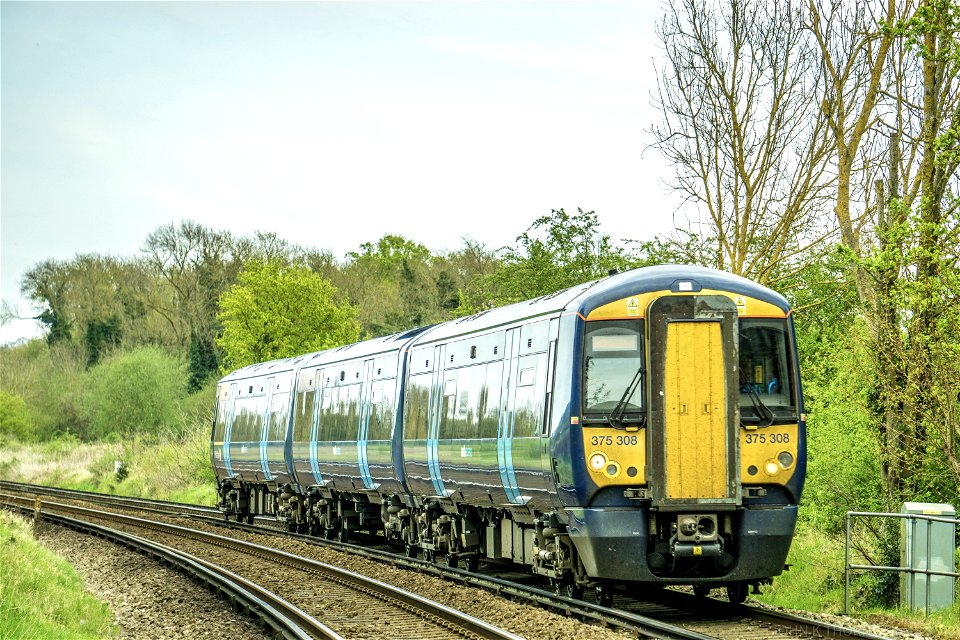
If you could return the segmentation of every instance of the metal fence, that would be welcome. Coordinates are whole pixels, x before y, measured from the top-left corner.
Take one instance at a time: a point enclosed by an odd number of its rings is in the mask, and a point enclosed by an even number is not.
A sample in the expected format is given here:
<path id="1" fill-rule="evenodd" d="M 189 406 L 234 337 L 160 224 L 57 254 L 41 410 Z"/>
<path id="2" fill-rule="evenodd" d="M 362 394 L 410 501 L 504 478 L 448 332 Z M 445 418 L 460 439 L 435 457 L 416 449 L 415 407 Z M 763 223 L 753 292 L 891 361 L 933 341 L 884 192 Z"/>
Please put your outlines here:
<path id="1" fill-rule="evenodd" d="M 851 564 L 851 526 L 853 518 L 862 517 L 893 518 L 910 520 L 912 539 L 916 541 L 916 521 L 951 523 L 955 525 L 960 524 L 960 519 L 916 514 L 902 513 L 846 512 L 845 564 L 844 613 L 849 614 L 850 575 L 852 571 L 875 571 L 894 572 L 904 574 L 924 574 L 926 578 L 925 601 L 925 614 L 929 616 L 930 608 L 931 577 L 938 576 L 960 578 L 960 573 L 954 572 L 938 571 L 929 569 L 931 558 L 931 533 L 933 528 L 929 523 L 926 529 L 926 569 L 918 569 L 910 567 L 901 567 L 874 565 Z M 910 589 L 914 589 L 914 580 L 909 580 Z"/>

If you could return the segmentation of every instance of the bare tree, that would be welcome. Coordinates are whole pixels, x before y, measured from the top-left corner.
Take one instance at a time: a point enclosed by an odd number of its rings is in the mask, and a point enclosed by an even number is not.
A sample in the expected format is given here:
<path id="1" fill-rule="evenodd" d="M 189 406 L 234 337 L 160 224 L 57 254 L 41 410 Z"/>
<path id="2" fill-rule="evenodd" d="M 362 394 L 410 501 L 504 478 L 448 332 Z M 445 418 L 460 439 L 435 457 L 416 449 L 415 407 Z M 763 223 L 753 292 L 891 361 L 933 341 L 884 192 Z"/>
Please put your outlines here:
<path id="1" fill-rule="evenodd" d="M 667 65 L 660 73 L 658 101 L 664 120 L 652 130 L 656 145 L 677 170 L 674 188 L 706 214 L 717 240 L 716 266 L 765 282 L 806 244 L 821 237 L 822 209 L 829 196 L 830 181 L 826 171 L 829 149 L 824 134 L 827 118 L 818 110 L 817 87 L 820 80 L 816 52 L 806 36 L 800 11 L 789 3 L 771 3 L 747 0 L 683 0 L 669 5 L 657 32 L 666 50 Z"/>
<path id="2" fill-rule="evenodd" d="M 863 302 L 877 382 L 876 398 L 881 420 L 882 474 L 892 504 L 931 484 L 929 469 L 945 459 L 955 479 L 960 480 L 958 406 L 955 382 L 960 368 L 960 292 L 957 277 L 958 222 L 956 132 L 958 128 L 958 29 L 960 10 L 951 0 L 887 1 L 882 5 L 824 0 L 808 0 L 807 26 L 819 49 L 825 84 L 821 108 L 828 118 L 838 187 L 834 209 L 843 244 L 853 253 L 855 281 Z"/>

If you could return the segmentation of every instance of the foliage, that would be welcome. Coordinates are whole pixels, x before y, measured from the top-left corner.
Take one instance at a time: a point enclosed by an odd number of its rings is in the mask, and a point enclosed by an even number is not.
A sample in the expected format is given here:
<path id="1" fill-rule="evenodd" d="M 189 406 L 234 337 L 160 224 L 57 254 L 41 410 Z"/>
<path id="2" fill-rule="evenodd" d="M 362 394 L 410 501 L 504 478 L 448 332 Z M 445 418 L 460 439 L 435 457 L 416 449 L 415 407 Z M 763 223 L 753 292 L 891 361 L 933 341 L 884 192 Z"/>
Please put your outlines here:
<path id="1" fill-rule="evenodd" d="M 81 413 L 89 425 L 89 431 L 83 435 L 89 438 L 101 438 L 115 436 L 128 436 L 135 433 L 159 433 L 176 423 L 179 406 L 186 395 L 185 368 L 181 361 L 157 347 L 141 347 L 109 358 L 88 373 L 81 403 Z"/>
<path id="2" fill-rule="evenodd" d="M 349 253 L 340 278 L 345 292 L 356 307 L 365 333 L 374 336 L 383 335 L 438 321 L 436 314 L 430 313 L 438 308 L 438 288 L 434 278 L 433 257 L 427 247 L 398 235 L 386 234 L 375 243 L 363 243 L 358 251 Z"/>
<path id="3" fill-rule="evenodd" d="M 104 320 L 92 319 L 87 322 L 84 340 L 87 352 L 87 363 L 89 367 L 97 364 L 106 351 L 119 345 L 122 333 L 119 316 L 112 315 Z"/>
<path id="4" fill-rule="evenodd" d="M 842 538 L 826 535 L 815 526 L 802 522 L 798 525 L 786 562 L 791 568 L 774 580 L 773 584 L 763 588 L 763 594 L 756 598 L 765 604 L 809 611 L 841 611 L 843 606 L 844 542 Z"/>
<path id="5" fill-rule="evenodd" d="M 218 359 L 214 345 L 211 339 L 196 331 L 191 337 L 188 355 L 189 378 L 188 383 L 188 390 L 194 393 L 202 388 L 205 381 L 218 371 Z"/>
<path id="6" fill-rule="evenodd" d="M 92 640 L 118 636 L 118 629 L 113 625 L 111 612 L 106 604 L 86 592 L 81 578 L 70 564 L 33 540 L 30 524 L 24 519 L 0 510 L 0 637 L 28 639 L 41 638 L 72 638 L 76 640 Z"/>
<path id="7" fill-rule="evenodd" d="M 481 278 L 480 286 L 468 297 L 462 298 L 459 313 L 465 314 L 491 307 L 534 298 L 608 275 L 611 269 L 623 270 L 632 264 L 631 258 L 622 247 L 615 246 L 608 235 L 601 231 L 598 217 L 595 212 L 578 209 L 577 214 L 571 215 L 560 209 L 539 218 L 524 232 L 517 237 L 518 247 L 506 247 L 501 252 L 501 264 L 494 272 Z"/>
<path id="8" fill-rule="evenodd" d="M 248 263 L 239 276 L 238 283 L 221 296 L 218 318 L 223 324 L 223 332 L 216 342 L 224 353 L 224 367 L 239 368 L 251 364 L 329 348 L 356 341 L 360 336 L 356 309 L 348 303 L 339 301 L 336 290 L 331 283 L 304 267 L 283 265 L 278 261 L 267 262 L 255 260 Z"/>
<path id="9" fill-rule="evenodd" d="M 808 417 L 808 464 L 802 516 L 826 533 L 837 534 L 843 530 L 845 512 L 849 510 L 866 511 L 884 510 L 883 490 L 880 477 L 879 462 L 881 452 L 868 402 L 868 392 L 871 387 L 871 370 L 862 366 L 864 359 L 869 357 L 862 341 L 865 333 L 862 324 L 856 324 L 832 343 L 836 351 L 832 359 L 805 358 L 806 367 L 802 370 L 805 400 Z"/>
<path id="10" fill-rule="evenodd" d="M 29 422 L 33 425 L 33 435 L 39 439 L 47 439 L 62 433 L 80 434 L 86 431 L 86 423 L 80 414 L 79 401 L 86 361 L 85 354 L 78 348 L 62 341 L 50 345 L 44 340 L 34 340 L 15 348 L 7 347 L 0 348 L 0 354 L 3 364 L 0 368 L 0 386 L 5 392 L 21 397 L 26 404 Z"/>
<path id="11" fill-rule="evenodd" d="M 0 440 L 11 437 L 21 440 L 28 440 L 32 439 L 34 431 L 27 407 L 22 397 L 0 390 Z"/>

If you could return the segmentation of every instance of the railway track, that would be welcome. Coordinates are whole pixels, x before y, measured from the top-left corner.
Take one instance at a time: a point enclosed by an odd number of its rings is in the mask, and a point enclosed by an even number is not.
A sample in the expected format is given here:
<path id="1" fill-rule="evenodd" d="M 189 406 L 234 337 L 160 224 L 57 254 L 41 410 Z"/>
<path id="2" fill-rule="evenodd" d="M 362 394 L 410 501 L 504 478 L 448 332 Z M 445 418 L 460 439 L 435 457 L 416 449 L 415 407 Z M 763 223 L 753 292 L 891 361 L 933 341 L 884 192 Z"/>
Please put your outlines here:
<path id="1" fill-rule="evenodd" d="M 187 506 L 178 514 L 209 525 L 260 536 L 269 535 L 334 549 L 440 577 L 449 581 L 488 590 L 510 599 L 554 610 L 587 621 L 594 621 L 606 626 L 627 630 L 638 637 L 703 639 L 708 638 L 734 639 L 821 638 L 884 640 L 881 636 L 749 605 L 730 606 L 727 602 L 699 597 L 669 589 L 653 590 L 634 595 L 619 591 L 614 594 L 614 606 L 609 608 L 559 595 L 547 589 L 482 573 L 473 573 L 404 556 L 397 553 L 287 532 L 279 528 L 227 522 L 219 511 L 196 512 L 193 506 L 151 501 L 150 509 L 171 509 L 165 513 L 175 515 L 177 506 Z M 47 487 L 22 486 L 19 490 L 66 497 L 72 492 L 60 490 L 55 494 L 46 494 Z M 138 509 L 135 499 L 126 499 L 112 504 L 123 509 Z M 112 497 L 93 493 L 98 502 L 109 502 Z M 0 489 L 14 489 L 17 485 L 0 482 Z M 88 499 L 72 493 L 74 499 Z"/>
<path id="2" fill-rule="evenodd" d="M 41 503 L 42 517 L 118 541 L 180 566 L 193 565 L 191 573 L 203 570 L 204 579 L 232 597 L 243 591 L 252 598 L 250 610 L 264 616 L 287 638 L 328 638 L 391 637 L 419 638 L 425 640 L 456 638 L 503 640 L 520 640 L 517 636 L 453 609 L 380 581 L 330 565 L 275 549 L 168 523 L 56 502 L 49 500 Z M 34 499 L 0 493 L 0 502 L 29 511 L 35 508 Z M 242 578 L 239 572 L 229 570 L 231 565 L 244 573 L 258 575 L 258 584 Z M 290 569 L 303 574 L 290 586 Z M 143 535 L 132 535 L 130 528 L 140 530 Z M 95 521 L 109 523 L 119 528 L 108 527 Z"/>

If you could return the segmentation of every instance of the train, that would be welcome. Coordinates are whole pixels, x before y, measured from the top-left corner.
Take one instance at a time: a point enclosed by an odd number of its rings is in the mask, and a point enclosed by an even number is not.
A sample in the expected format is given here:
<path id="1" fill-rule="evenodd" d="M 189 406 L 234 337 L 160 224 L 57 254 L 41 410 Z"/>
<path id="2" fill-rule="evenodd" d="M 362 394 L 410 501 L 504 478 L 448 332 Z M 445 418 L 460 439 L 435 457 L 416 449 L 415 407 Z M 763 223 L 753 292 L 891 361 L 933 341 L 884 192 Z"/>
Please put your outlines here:
<path id="1" fill-rule="evenodd" d="M 660 265 L 627 270 L 530 300 L 437 324 L 313 353 L 251 365 L 229 373 L 218 382 L 210 451 L 220 506 L 226 517 L 252 523 L 255 516 L 274 518 L 289 530 L 342 540 L 384 539 L 410 556 L 473 570 L 494 562 L 542 576 L 562 594 L 610 605 L 615 589 L 687 584 L 701 596 L 718 587 L 736 604 L 783 571 L 794 531 L 806 470 L 806 425 L 792 310 L 782 295 L 740 276 L 703 267 Z"/>

